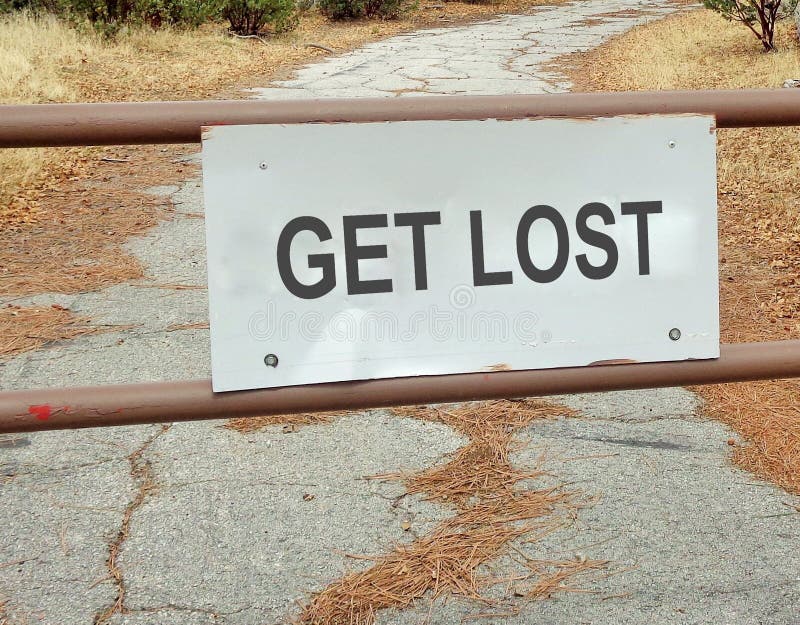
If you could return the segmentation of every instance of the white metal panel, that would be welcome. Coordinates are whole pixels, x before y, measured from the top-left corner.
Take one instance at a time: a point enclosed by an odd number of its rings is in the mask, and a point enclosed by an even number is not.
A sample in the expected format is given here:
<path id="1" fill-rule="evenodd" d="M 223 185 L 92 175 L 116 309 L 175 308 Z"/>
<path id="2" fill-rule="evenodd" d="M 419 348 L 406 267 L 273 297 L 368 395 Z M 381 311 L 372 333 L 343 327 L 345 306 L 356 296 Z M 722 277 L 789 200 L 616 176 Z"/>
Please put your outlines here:
<path id="1" fill-rule="evenodd" d="M 607 360 L 664 361 L 719 356 L 715 135 L 713 117 L 673 115 L 579 120 L 448 121 L 238 126 L 206 128 L 202 145 L 207 233 L 213 386 L 218 391 L 373 378 L 586 365 Z M 306 230 L 291 239 L 289 259 L 296 281 L 313 286 L 326 271 L 309 265 L 309 255 L 334 254 L 335 288 L 311 300 L 293 295 L 278 273 L 278 239 L 288 223 L 301 215 L 321 220 L 331 232 L 327 241 Z M 356 259 L 360 280 L 391 280 L 391 292 L 358 294 L 347 292 L 344 216 L 385 215 L 387 226 L 355 229 L 357 246 L 386 246 L 385 257 Z M 568 228 L 568 261 L 563 273 L 547 284 L 531 280 L 522 269 L 519 249 L 528 248 L 536 268 L 549 269 L 557 255 L 556 227 L 546 218 L 537 219 L 520 246 L 516 239 L 521 217 L 535 205 L 553 206 Z M 591 266 L 604 267 L 609 254 L 579 237 L 576 222 L 580 208 L 589 203 L 604 203 L 613 214 L 613 223 L 604 224 L 600 216 L 589 217 L 585 225 L 612 238 L 618 251 L 618 264 L 610 276 L 593 280 L 580 271 L 575 257 L 584 254 Z M 394 225 L 396 213 L 438 212 L 441 224 L 424 226 L 427 289 L 416 288 L 412 227 Z M 470 212 L 481 211 L 486 272 L 511 271 L 513 284 L 475 286 Z M 622 203 L 661 202 L 661 212 L 647 215 L 649 275 L 641 267 L 640 216 L 622 213 Z M 277 367 L 264 365 L 267 354 L 277 356 Z M 350 248 L 351 259 L 367 251 Z"/>

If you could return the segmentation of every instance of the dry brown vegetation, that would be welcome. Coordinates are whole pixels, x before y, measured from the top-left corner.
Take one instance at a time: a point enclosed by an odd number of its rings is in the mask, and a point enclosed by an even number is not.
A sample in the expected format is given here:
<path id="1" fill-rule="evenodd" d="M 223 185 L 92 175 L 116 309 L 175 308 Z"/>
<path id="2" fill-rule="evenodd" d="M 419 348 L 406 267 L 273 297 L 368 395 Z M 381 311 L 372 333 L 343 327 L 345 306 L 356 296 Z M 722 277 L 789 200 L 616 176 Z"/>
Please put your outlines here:
<path id="1" fill-rule="evenodd" d="M 800 338 L 800 130 L 796 128 L 762 128 L 758 129 L 723 129 L 718 132 L 718 175 L 721 323 L 723 343 Z M 571 74 L 579 89 L 591 90 L 777 88 L 788 78 L 800 77 L 800 52 L 793 25 L 785 21 L 776 32 L 777 52 L 765 54 L 747 30 L 704 9 L 674 16 L 634 30 L 579 58 Z M 796 381 L 757 382 L 695 389 L 706 399 L 706 414 L 731 425 L 747 442 L 735 448 L 734 457 L 739 465 L 790 490 L 800 494 L 800 384 Z"/>
<path id="2" fill-rule="evenodd" d="M 578 493 L 556 486 L 534 489 L 529 486 L 546 475 L 541 469 L 521 470 L 510 464 L 509 453 L 521 446 L 514 433 L 536 420 L 574 414 L 565 406 L 532 400 L 502 400 L 470 404 L 392 409 L 395 415 L 446 424 L 470 439 L 446 464 L 417 472 L 376 476 L 372 479 L 402 480 L 408 494 L 416 494 L 454 508 L 455 515 L 439 523 L 430 533 L 407 544 L 396 545 L 388 554 L 374 558 L 370 568 L 345 575 L 315 595 L 303 608 L 296 622 L 303 625 L 371 625 L 380 609 L 409 607 L 423 598 L 433 601 L 445 595 L 454 595 L 480 603 L 495 613 L 515 614 L 521 608 L 510 596 L 490 600 L 485 591 L 497 586 L 517 596 L 540 600 L 557 592 L 576 590 L 570 583 L 575 575 L 605 568 L 607 562 L 587 559 L 555 560 L 532 558 L 513 546 L 515 541 L 524 538 L 528 545 L 564 525 L 566 515 L 582 504 Z M 515 565 L 514 570 L 495 570 L 499 556 L 510 555 Z"/>
<path id="3" fill-rule="evenodd" d="M 296 30 L 263 40 L 241 39 L 228 36 L 223 24 L 209 24 L 196 31 L 136 29 L 126 31 L 110 41 L 85 28 L 78 30 L 53 17 L 35 18 L 23 13 L 0 17 L 0 104 L 87 101 L 85 102 L 206 99 L 212 97 L 241 97 L 241 87 L 267 85 L 272 78 L 288 76 L 295 67 L 327 54 L 319 46 L 341 53 L 375 40 L 420 27 L 448 25 L 505 12 L 522 12 L 536 5 L 554 3 L 550 0 L 505 0 L 480 4 L 453 2 L 420 5 L 397 20 L 375 21 L 331 22 L 314 11 L 304 13 Z M 25 149 L 0 151 L 0 230 L 8 223 L 25 223 L 37 219 L 37 208 L 42 207 L 38 192 L 58 186 L 65 178 L 94 175 L 94 169 L 85 167 L 86 150 Z"/>
<path id="4" fill-rule="evenodd" d="M 546 402 L 503 400 L 458 406 L 409 407 L 391 409 L 395 415 L 442 423 L 469 438 L 468 444 L 457 451 L 448 463 L 409 475 L 399 474 L 377 476 L 386 479 L 402 479 L 409 494 L 422 494 L 429 499 L 463 508 L 469 505 L 475 497 L 492 497 L 501 494 L 509 494 L 520 481 L 541 477 L 541 471 L 526 474 L 512 466 L 508 456 L 515 446 L 515 432 L 537 419 L 545 419 L 557 416 L 577 416 L 575 412 L 567 407 Z"/>
<path id="5" fill-rule="evenodd" d="M 187 169 L 183 164 L 159 164 L 154 149 L 150 159 L 143 158 L 143 150 L 135 148 L 119 148 L 115 153 L 119 162 L 105 162 L 97 158 L 81 160 L 81 166 L 92 167 L 96 180 L 90 181 L 77 177 L 60 181 L 57 189 L 42 190 L 38 196 L 42 206 L 32 223 L 10 225 L 0 229 L 0 296 L 15 296 L 49 292 L 72 293 L 92 290 L 111 284 L 140 277 L 143 273 L 139 262 L 121 248 L 127 238 L 143 233 L 168 215 L 163 198 L 143 193 L 140 189 L 169 182 L 174 175 Z"/>
<path id="6" fill-rule="evenodd" d="M 0 309 L 0 361 L 25 351 L 37 348 L 52 342 L 70 339 L 84 335 L 107 331 L 109 327 L 89 325 L 88 318 L 75 315 L 67 309 L 56 305 L 39 307 L 25 307 L 6 305 Z"/>
<path id="7" fill-rule="evenodd" d="M 330 423 L 336 417 L 345 416 L 349 411 L 323 411 L 325 412 L 282 414 L 278 415 L 238 418 L 227 420 L 224 427 L 246 434 L 260 431 L 271 426 L 282 425 L 285 431 L 294 431 L 300 427 L 309 425 Z"/>

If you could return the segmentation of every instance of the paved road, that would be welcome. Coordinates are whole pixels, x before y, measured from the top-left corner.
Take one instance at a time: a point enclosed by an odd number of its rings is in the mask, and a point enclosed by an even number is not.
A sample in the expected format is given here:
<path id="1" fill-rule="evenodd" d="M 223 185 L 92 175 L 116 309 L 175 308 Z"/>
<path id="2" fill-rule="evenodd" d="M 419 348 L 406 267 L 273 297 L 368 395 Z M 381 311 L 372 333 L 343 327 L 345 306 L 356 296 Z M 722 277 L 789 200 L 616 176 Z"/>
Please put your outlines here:
<path id="1" fill-rule="evenodd" d="M 378 554 L 394 541 L 409 540 L 401 522 L 410 519 L 419 534 L 449 512 L 410 496 L 394 507 L 399 485 L 359 479 L 364 475 L 430 466 L 466 442 L 445 426 L 370 411 L 285 435 L 279 426 L 245 436 L 212 422 L 0 437 L 0 596 L 12 624 L 89 625 L 97 619 L 116 625 L 276 623 L 296 612 L 295 601 L 356 565 L 340 553 Z M 613 561 L 620 574 L 589 584 L 598 594 L 566 594 L 552 601 L 529 604 L 518 617 L 484 621 L 502 623 L 800 623 L 800 517 L 783 504 L 799 501 L 731 466 L 726 441 L 732 434 L 720 424 L 698 420 L 696 398 L 683 388 L 564 398 L 582 417 L 536 423 L 523 432 L 531 446 L 515 455 L 519 466 L 529 466 L 545 450 L 554 476 L 601 497 L 595 506 L 581 511 L 573 525 L 534 547 L 539 557 L 580 554 Z M 541 65 L 564 52 L 586 49 L 619 32 L 672 10 L 667 3 L 608 0 L 543 8 L 528 16 L 509 16 L 481 24 L 402 35 L 308 67 L 275 88 L 258 91 L 258 97 L 391 96 L 409 93 L 535 93 L 568 89 L 567 82 Z M 151 189 L 174 198 L 177 215 L 129 245 L 147 267 L 149 283 L 120 285 L 100 292 L 71 296 L 44 295 L 32 300 L 65 305 L 102 323 L 143 323 L 137 330 L 92 336 L 21 356 L 0 366 L 3 388 L 206 377 L 209 371 L 207 330 L 166 331 L 170 325 L 206 320 L 205 291 L 151 288 L 153 284 L 204 284 L 203 222 L 189 215 L 202 210 L 199 180 L 190 180 L 180 188 Z M 452 601 L 433 607 L 428 622 L 453 624 L 476 607 Z M 427 604 L 418 609 L 379 616 L 380 623 L 418 623 L 428 616 Z M 111 611 L 123 587 L 124 609 Z M 119 552 L 110 571 L 108 551 Z"/>

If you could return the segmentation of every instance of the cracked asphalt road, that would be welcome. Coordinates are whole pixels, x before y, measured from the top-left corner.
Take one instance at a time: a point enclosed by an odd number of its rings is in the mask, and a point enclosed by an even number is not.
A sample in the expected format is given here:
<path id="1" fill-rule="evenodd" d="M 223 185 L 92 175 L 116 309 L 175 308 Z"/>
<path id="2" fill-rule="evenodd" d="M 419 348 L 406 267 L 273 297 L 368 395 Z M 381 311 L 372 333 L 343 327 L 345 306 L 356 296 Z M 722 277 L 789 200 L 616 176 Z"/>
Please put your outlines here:
<path id="1" fill-rule="evenodd" d="M 402 521 L 411 520 L 413 533 L 421 534 L 450 512 L 411 496 L 393 505 L 402 490 L 399 484 L 360 479 L 365 475 L 422 468 L 438 462 L 466 442 L 445 426 L 395 417 L 376 409 L 285 434 L 279 426 L 245 436 L 213 422 L 48 433 L 0 438 L 0 596 L 11 624 L 240 625 L 280 622 L 296 611 L 296 601 L 356 565 L 341 553 L 377 554 L 393 542 L 409 540 Z M 484 623 L 669 623 L 800 624 L 800 515 L 790 513 L 799 500 L 731 466 L 726 442 L 732 433 L 720 424 L 697 418 L 697 399 L 684 388 L 561 398 L 583 416 L 536 423 L 524 432 L 530 445 L 514 457 L 519 466 L 533 465 L 543 453 L 554 476 L 599 497 L 597 504 L 582 511 L 568 529 L 528 547 L 538 557 L 578 555 L 613 561 L 618 574 L 590 583 L 591 594 L 564 594 L 551 601 L 528 604 L 519 616 Z M 508 16 L 480 24 L 401 35 L 301 69 L 294 78 L 257 92 L 257 97 L 378 96 L 436 93 L 536 93 L 569 89 L 568 83 L 545 63 L 566 52 L 587 49 L 637 24 L 675 10 L 665 1 L 602 0 L 542 8 L 527 16 Z M 153 284 L 205 284 L 203 223 L 190 215 L 202 211 L 200 182 L 192 179 L 180 188 L 153 188 L 150 192 L 172 196 L 176 215 L 128 245 L 147 267 L 148 281 L 77 295 L 41 295 L 22 303 L 58 303 L 104 324 L 143 324 L 134 330 L 89 336 L 15 358 L 0 365 L 3 389 L 205 377 L 209 374 L 207 330 L 166 331 L 169 326 L 207 320 L 205 291 L 153 288 Z M 452 601 L 379 615 L 379 623 L 452 623 L 475 611 L 474 605 Z"/>

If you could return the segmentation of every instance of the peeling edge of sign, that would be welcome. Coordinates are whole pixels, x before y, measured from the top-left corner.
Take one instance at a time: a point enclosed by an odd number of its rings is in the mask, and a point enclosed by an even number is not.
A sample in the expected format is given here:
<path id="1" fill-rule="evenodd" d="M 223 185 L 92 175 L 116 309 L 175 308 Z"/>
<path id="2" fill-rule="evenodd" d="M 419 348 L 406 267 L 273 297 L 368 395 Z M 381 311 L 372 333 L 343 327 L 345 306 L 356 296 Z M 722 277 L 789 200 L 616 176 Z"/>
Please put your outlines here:
<path id="1" fill-rule="evenodd" d="M 508 371 L 512 369 L 511 366 L 506 363 L 496 363 L 498 364 L 488 365 L 484 368 L 494 372 L 497 371 Z"/>
<path id="2" fill-rule="evenodd" d="M 632 359 L 610 359 L 608 360 L 602 360 L 590 362 L 587 366 L 602 366 L 609 365 L 632 364 L 636 364 L 640 362 Z"/>

